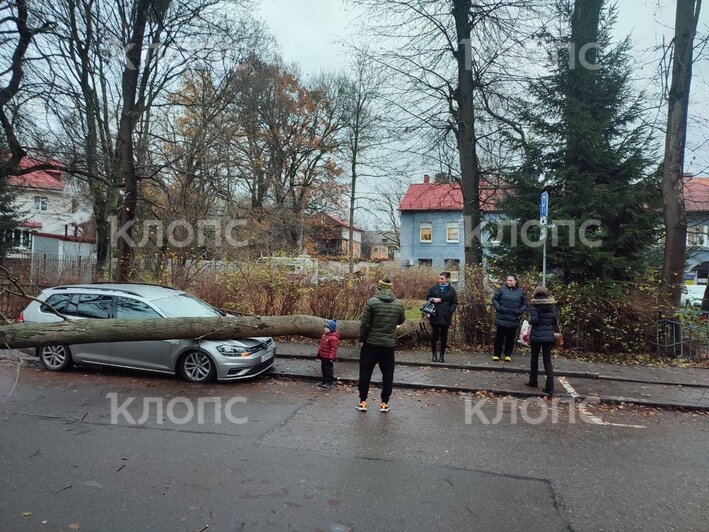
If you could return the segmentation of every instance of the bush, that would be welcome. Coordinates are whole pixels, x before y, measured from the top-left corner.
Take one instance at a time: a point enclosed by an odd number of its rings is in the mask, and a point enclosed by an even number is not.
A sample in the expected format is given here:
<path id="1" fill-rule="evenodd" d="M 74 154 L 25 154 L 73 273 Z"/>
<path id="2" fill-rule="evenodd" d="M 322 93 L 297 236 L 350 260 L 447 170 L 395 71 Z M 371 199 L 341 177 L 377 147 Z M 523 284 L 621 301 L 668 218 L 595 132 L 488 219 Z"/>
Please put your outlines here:
<path id="1" fill-rule="evenodd" d="M 376 283 L 383 276 L 380 272 L 312 285 L 297 276 L 262 263 L 232 263 L 200 271 L 185 289 L 215 306 L 248 315 L 275 315 L 306 314 L 341 320 L 358 320 L 367 300 L 375 294 Z M 659 316 L 658 285 L 651 277 L 640 277 L 633 282 L 613 283 L 596 281 L 564 284 L 552 277 L 547 284 L 558 305 L 566 349 L 594 353 L 616 353 L 639 354 L 654 351 L 658 332 L 657 320 Z M 480 347 L 490 345 L 494 336 L 494 312 L 491 301 L 495 286 L 486 286 L 481 268 L 467 267 L 465 273 L 466 285 L 457 287 L 459 303 L 451 328 L 451 341 Z M 417 308 L 425 300 L 427 288 L 435 282 L 437 271 L 418 267 L 393 273 L 394 293 L 405 303 L 408 318 L 418 317 Z M 28 302 L 6 295 L 0 299 L 0 312 L 13 319 Z M 539 277 L 536 272 L 520 274 L 520 282 L 530 298 Z M 33 295 L 39 290 L 26 287 L 27 292 Z"/>

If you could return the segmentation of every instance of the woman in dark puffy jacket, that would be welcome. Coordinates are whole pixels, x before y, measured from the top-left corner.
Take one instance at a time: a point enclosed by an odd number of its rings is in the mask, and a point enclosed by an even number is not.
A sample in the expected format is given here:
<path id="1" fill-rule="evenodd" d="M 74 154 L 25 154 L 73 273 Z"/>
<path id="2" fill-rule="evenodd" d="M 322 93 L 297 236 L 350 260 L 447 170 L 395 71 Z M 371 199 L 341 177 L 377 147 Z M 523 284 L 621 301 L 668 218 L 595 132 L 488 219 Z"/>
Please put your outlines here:
<path id="1" fill-rule="evenodd" d="M 492 303 L 496 311 L 495 323 L 497 327 L 494 348 L 493 360 L 498 361 L 504 349 L 505 361 L 511 363 L 511 355 L 514 348 L 515 338 L 520 319 L 527 309 L 527 298 L 515 275 L 508 275 L 505 284 L 499 288 L 493 297 Z"/>
<path id="2" fill-rule="evenodd" d="M 557 310 L 554 298 L 550 296 L 548 289 L 540 286 L 535 289 L 533 298 L 531 302 L 530 318 L 531 330 L 530 338 L 531 352 L 531 361 L 530 376 L 527 385 L 535 388 L 539 385 L 537 380 L 538 372 L 538 364 L 540 349 L 542 353 L 544 368 L 546 375 L 546 384 L 543 391 L 552 396 L 554 392 L 554 379 L 551 354 L 554 343 L 554 334 L 557 321 Z"/>
<path id="3" fill-rule="evenodd" d="M 452 316 L 456 309 L 458 303 L 456 290 L 450 285 L 450 272 L 441 272 L 438 277 L 438 283 L 430 287 L 426 297 L 432 299 L 435 306 L 435 314 L 430 317 L 430 321 L 432 329 L 431 341 L 432 355 L 432 362 L 445 362 L 444 356 L 447 348 L 448 331 L 451 324 Z M 437 345 L 440 337 L 440 357 L 437 353 Z"/>

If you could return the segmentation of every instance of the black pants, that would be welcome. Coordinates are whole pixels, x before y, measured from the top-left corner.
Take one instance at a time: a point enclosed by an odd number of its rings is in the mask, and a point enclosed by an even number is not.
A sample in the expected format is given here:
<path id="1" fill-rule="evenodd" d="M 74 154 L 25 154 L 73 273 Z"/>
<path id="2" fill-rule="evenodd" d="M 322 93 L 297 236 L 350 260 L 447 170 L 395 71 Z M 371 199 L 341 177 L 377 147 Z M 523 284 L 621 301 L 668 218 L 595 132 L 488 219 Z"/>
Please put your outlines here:
<path id="1" fill-rule="evenodd" d="M 503 351 L 503 344 L 504 346 L 504 356 L 511 356 L 514 348 L 515 337 L 517 330 L 517 326 L 509 327 L 498 325 L 496 330 L 496 334 L 494 344 L 494 356 L 500 356 Z"/>
<path id="2" fill-rule="evenodd" d="M 382 384 L 381 401 L 388 404 L 393 388 L 393 380 L 395 364 L 394 351 L 394 347 L 378 346 L 365 343 L 361 349 L 360 355 L 359 378 L 359 385 L 358 385 L 360 400 L 364 401 L 367 399 L 371 377 L 374 368 L 378 363 L 382 376 Z"/>
<path id="3" fill-rule="evenodd" d="M 321 361 L 322 379 L 323 383 L 328 384 L 332 384 L 334 379 L 334 364 L 332 360 L 323 358 Z"/>
<path id="4" fill-rule="evenodd" d="M 529 380 L 530 384 L 536 386 L 538 382 L 538 365 L 540 349 L 542 352 L 543 363 L 546 376 L 546 383 L 545 390 L 548 392 L 553 393 L 554 389 L 554 380 L 553 369 L 551 359 L 551 354 L 553 346 L 553 342 L 547 342 L 543 343 L 537 342 L 531 342 L 531 359 L 530 376 Z"/>
<path id="5" fill-rule="evenodd" d="M 431 343 L 432 353 L 435 353 L 437 345 L 440 337 L 440 353 L 442 357 L 444 355 L 447 348 L 449 325 L 443 325 L 431 324 L 432 331 L 431 336 Z"/>

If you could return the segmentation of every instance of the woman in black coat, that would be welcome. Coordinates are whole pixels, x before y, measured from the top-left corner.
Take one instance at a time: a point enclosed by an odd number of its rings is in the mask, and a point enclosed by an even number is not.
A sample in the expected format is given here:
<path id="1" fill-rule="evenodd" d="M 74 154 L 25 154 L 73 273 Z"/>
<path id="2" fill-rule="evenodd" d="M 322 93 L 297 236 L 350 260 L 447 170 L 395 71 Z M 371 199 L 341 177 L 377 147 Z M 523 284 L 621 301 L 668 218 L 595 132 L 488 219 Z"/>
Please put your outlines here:
<path id="1" fill-rule="evenodd" d="M 504 358 L 505 362 L 511 362 L 511 355 L 514 348 L 516 332 L 522 315 L 527 311 L 527 299 L 524 290 L 520 287 L 516 276 L 508 274 L 505 284 L 499 288 L 493 297 L 492 303 L 496 311 L 495 323 L 497 327 L 494 345 L 493 361 L 498 361 L 504 349 Z"/>
<path id="2" fill-rule="evenodd" d="M 435 306 L 435 313 L 430 318 L 432 330 L 431 340 L 432 356 L 432 362 L 445 362 L 444 357 L 447 346 L 448 332 L 452 317 L 458 304 L 456 290 L 450 285 L 450 272 L 441 272 L 438 277 L 438 283 L 430 287 L 427 294 L 427 299 L 432 299 Z M 437 354 L 437 345 L 440 337 L 440 358 Z"/>
<path id="3" fill-rule="evenodd" d="M 546 375 L 546 384 L 543 391 L 552 396 L 554 392 L 554 379 L 551 354 L 554 343 L 554 334 L 557 321 L 557 313 L 556 302 L 545 287 L 540 286 L 535 289 L 534 295 L 531 301 L 530 322 L 532 328 L 530 337 L 531 353 L 531 361 L 530 376 L 527 385 L 536 388 L 538 384 L 537 378 L 538 374 L 538 364 L 540 349 L 542 353 L 544 368 Z"/>

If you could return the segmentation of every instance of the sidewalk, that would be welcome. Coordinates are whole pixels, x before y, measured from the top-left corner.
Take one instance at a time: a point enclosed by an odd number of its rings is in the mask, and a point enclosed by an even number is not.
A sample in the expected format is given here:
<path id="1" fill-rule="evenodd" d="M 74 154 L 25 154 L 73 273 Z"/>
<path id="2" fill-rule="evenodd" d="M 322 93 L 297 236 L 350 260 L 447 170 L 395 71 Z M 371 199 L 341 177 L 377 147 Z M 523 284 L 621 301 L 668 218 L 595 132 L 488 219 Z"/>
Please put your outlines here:
<path id="1" fill-rule="evenodd" d="M 709 370 L 698 368 L 660 368 L 584 362 L 555 358 L 554 367 L 557 380 L 555 387 L 556 394 L 563 397 L 578 394 L 581 398 L 592 397 L 611 403 L 621 402 L 666 408 L 679 408 L 709 411 Z M 542 395 L 525 386 L 529 362 L 528 351 L 514 354 L 512 363 L 493 362 L 489 356 L 477 353 L 446 352 L 446 364 L 434 364 L 430 362 L 430 353 L 419 350 L 397 351 L 397 367 L 395 375 L 395 387 L 432 388 L 453 391 L 488 391 L 496 394 L 529 397 Z M 278 345 L 278 360 L 269 374 L 320 380 L 319 362 L 314 358 L 315 345 L 281 341 Z M 341 382 L 356 383 L 358 379 L 358 347 L 342 346 L 338 352 L 338 360 L 335 366 L 335 375 Z M 375 370 L 372 381 L 379 384 L 381 375 Z M 567 388 L 558 381 L 558 377 L 565 377 Z M 540 369 L 540 384 L 543 383 L 543 370 Z"/>

